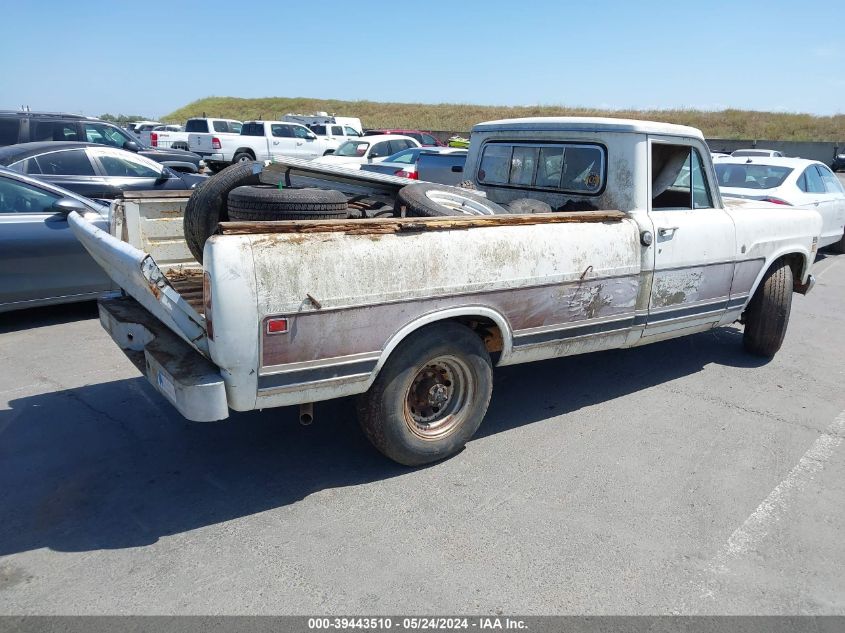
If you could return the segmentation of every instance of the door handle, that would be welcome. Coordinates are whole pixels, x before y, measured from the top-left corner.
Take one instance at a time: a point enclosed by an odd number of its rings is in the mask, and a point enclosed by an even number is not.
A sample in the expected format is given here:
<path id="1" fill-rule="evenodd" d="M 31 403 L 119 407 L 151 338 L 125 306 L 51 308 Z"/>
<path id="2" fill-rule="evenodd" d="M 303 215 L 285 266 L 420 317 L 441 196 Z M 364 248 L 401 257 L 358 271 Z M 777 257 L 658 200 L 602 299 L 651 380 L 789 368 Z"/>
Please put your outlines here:
<path id="1" fill-rule="evenodd" d="M 273 145 L 277 145 L 280 143 L 276 141 L 275 142 L 274 140 Z"/>
<path id="2" fill-rule="evenodd" d="M 300 141 L 300 142 L 295 143 L 297 144 L 295 145 L 300 146 L 304 143 Z"/>
<path id="3" fill-rule="evenodd" d="M 674 235 L 675 231 L 677 231 L 679 227 L 675 226 L 670 227 L 659 227 L 658 232 L 659 236 L 664 237 L 670 235 Z"/>

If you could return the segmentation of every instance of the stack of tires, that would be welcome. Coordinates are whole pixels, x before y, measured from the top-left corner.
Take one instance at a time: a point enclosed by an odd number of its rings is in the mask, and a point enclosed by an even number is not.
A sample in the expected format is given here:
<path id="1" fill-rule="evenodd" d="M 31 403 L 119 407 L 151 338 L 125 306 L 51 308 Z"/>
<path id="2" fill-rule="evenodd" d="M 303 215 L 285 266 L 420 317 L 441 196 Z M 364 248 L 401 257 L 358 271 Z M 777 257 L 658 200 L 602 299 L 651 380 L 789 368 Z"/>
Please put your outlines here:
<path id="1" fill-rule="evenodd" d="M 348 217 L 348 205 L 346 196 L 338 191 L 315 189 L 279 189 L 273 186 L 260 184 L 261 162 L 241 162 L 228 167 L 208 179 L 197 188 L 187 203 L 184 215 L 184 235 L 190 250 L 198 262 L 202 263 L 202 253 L 205 242 L 216 230 L 218 223 L 226 221 L 241 221 L 323 219 L 340 219 Z"/>
<path id="2" fill-rule="evenodd" d="M 187 203 L 184 215 L 184 235 L 192 254 L 201 263 L 204 243 L 215 232 L 219 222 L 230 221 L 309 220 L 344 219 L 352 215 L 346 195 L 338 191 L 309 188 L 300 189 L 284 188 L 260 184 L 261 163 L 252 161 L 231 165 L 208 179 L 197 188 Z M 400 214 L 416 217 L 475 216 L 521 213 L 547 212 L 551 209 L 543 202 L 526 199 L 513 202 L 506 208 L 471 190 L 470 183 L 457 187 L 428 183 L 412 183 L 398 191 L 396 208 Z"/>

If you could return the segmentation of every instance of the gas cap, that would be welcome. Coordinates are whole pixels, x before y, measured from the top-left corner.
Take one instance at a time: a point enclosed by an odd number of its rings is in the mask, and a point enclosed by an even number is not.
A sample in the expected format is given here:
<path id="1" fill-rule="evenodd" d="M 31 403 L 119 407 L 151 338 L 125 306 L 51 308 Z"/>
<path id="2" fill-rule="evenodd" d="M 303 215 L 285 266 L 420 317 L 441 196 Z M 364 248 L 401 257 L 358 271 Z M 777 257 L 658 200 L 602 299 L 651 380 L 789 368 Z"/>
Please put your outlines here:
<path id="1" fill-rule="evenodd" d="M 653 242 L 653 234 L 649 231 L 643 231 L 641 234 L 641 243 L 645 246 L 650 246 Z"/>

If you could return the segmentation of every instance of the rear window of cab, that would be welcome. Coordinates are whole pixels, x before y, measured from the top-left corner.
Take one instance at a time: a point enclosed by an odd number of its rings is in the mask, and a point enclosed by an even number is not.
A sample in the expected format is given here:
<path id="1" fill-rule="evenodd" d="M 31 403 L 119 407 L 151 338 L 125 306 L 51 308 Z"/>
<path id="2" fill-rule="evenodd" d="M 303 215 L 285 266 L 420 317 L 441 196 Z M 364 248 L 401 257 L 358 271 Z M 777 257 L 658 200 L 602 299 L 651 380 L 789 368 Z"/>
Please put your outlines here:
<path id="1" fill-rule="evenodd" d="M 598 195 L 603 191 L 606 177 L 606 149 L 602 145 L 569 143 L 557 144 L 538 144 L 491 142 L 484 145 L 477 175 L 479 184 L 556 191 L 588 196 Z"/>

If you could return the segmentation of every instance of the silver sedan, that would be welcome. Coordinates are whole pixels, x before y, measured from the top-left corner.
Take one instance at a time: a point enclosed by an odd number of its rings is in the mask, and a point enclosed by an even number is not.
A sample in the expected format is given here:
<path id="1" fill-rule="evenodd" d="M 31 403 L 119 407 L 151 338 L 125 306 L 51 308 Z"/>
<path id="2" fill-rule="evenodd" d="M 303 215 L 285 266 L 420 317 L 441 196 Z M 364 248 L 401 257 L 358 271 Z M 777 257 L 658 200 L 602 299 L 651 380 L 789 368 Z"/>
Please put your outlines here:
<path id="1" fill-rule="evenodd" d="M 88 300 L 114 288 L 112 282 L 76 239 L 68 227 L 67 216 L 72 210 L 84 214 L 97 226 L 108 231 L 109 207 L 61 188 L 0 167 L 0 312 L 45 305 Z"/>

